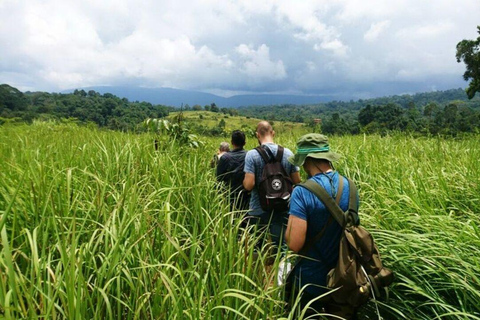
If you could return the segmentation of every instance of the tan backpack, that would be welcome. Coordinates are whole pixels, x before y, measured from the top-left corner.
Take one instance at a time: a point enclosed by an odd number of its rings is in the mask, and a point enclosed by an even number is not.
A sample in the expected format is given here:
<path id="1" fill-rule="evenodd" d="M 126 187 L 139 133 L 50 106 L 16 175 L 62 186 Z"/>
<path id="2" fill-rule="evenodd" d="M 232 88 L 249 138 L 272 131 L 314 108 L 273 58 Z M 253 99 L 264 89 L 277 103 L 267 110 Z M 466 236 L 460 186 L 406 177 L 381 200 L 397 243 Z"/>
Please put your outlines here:
<path id="1" fill-rule="evenodd" d="M 349 208 L 345 213 L 333 198 L 327 193 L 325 189 L 313 180 L 308 180 L 300 185 L 306 188 L 316 195 L 325 205 L 331 214 L 344 230 L 340 240 L 338 264 L 327 274 L 327 285 L 332 291 L 328 296 L 337 303 L 351 306 L 356 308 L 364 304 L 371 298 L 377 299 L 388 296 L 388 287 L 393 281 L 394 276 L 391 270 L 384 268 L 376 245 L 371 234 L 361 226 L 357 225 L 358 217 L 357 190 L 354 182 L 347 178 L 349 185 Z M 340 176 L 340 182 L 344 178 Z"/>

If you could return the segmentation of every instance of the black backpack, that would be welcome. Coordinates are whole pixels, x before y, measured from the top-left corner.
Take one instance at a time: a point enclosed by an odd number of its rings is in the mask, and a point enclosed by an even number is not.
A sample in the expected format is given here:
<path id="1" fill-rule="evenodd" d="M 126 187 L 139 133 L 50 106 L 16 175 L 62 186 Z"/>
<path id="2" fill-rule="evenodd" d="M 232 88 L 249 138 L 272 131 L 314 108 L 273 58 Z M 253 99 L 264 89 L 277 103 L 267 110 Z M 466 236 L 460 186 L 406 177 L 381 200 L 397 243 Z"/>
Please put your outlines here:
<path id="1" fill-rule="evenodd" d="M 255 148 L 261 156 L 265 163 L 262 173 L 262 176 L 258 188 L 259 197 L 261 206 L 264 211 L 272 211 L 283 212 L 288 210 L 289 201 L 293 188 L 293 184 L 289 174 L 286 171 L 281 162 L 284 154 L 284 148 L 279 145 L 276 157 L 267 146 L 266 148 L 259 147 Z"/>

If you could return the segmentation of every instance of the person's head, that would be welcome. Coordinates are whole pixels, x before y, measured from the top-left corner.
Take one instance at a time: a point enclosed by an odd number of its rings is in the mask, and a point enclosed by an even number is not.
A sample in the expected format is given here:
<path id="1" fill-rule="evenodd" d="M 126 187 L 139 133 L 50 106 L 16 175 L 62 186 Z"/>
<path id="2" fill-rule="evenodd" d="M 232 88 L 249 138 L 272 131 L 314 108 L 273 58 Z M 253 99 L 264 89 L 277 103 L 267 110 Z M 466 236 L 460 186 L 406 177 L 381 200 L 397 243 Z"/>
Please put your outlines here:
<path id="1" fill-rule="evenodd" d="M 258 123 L 256 130 L 256 136 L 258 140 L 260 143 L 269 142 L 273 142 L 273 139 L 275 135 L 275 133 L 271 125 L 268 121 L 262 121 Z"/>
<path id="2" fill-rule="evenodd" d="M 309 175 L 313 175 L 311 171 L 318 171 L 323 172 L 333 168 L 332 163 L 340 159 L 340 155 L 331 151 L 328 143 L 328 139 L 325 135 L 314 133 L 303 135 L 297 142 L 297 149 L 295 154 L 287 159 L 292 164 L 298 166 L 302 166 Z"/>
<path id="3" fill-rule="evenodd" d="M 219 147 L 219 151 L 222 152 L 228 152 L 230 149 L 230 147 L 228 142 L 221 142 Z"/>
<path id="4" fill-rule="evenodd" d="M 236 130 L 232 132 L 231 141 L 232 145 L 236 147 L 242 147 L 244 146 L 246 142 L 246 138 L 244 132 L 243 132 L 239 130 Z"/>

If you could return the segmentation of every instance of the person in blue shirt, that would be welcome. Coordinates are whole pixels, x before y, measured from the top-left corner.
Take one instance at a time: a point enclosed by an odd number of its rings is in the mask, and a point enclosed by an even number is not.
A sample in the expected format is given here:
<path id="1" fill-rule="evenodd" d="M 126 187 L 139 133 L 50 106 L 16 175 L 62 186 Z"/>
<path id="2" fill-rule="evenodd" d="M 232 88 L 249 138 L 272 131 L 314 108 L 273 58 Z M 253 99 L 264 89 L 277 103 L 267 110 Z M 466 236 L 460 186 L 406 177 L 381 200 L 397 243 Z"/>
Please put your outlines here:
<path id="1" fill-rule="evenodd" d="M 288 224 L 285 236 L 289 249 L 295 252 L 300 252 L 302 257 L 293 270 L 290 278 L 292 286 L 290 295 L 296 296 L 303 287 L 304 290 L 299 300 L 302 308 L 314 299 L 327 292 L 326 285 L 327 273 L 336 265 L 339 254 L 339 246 L 342 233 L 342 228 L 331 215 L 325 206 L 312 192 L 302 187 L 296 187 L 293 191 L 290 204 Z M 349 202 L 349 184 L 347 179 L 335 171 L 332 163 L 338 160 L 340 155 L 330 150 L 327 137 L 321 134 L 313 133 L 302 136 L 298 141 L 296 154 L 287 160 L 293 165 L 302 166 L 308 175 L 308 177 L 320 185 L 336 200 L 342 210 L 347 211 Z M 345 314 L 345 306 L 340 306 L 328 301 L 328 299 L 318 299 L 311 304 L 311 313 L 324 312 L 334 315 L 341 310 L 343 317 Z M 348 310 L 349 315 L 348 319 L 355 319 L 356 310 Z M 339 190 L 339 179 L 343 179 L 343 189 Z M 320 232 L 324 233 L 319 240 L 313 241 Z"/>

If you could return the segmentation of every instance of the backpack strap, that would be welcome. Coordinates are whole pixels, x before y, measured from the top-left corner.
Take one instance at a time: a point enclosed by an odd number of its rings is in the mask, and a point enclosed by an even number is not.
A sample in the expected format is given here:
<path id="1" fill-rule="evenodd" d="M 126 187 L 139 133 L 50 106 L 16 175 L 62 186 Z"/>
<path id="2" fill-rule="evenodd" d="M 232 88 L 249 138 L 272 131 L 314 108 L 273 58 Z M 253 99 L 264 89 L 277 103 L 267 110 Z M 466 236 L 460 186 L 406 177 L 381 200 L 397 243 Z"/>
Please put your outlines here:
<path id="1" fill-rule="evenodd" d="M 260 155 L 266 164 L 267 163 L 270 161 L 269 155 L 268 157 L 266 150 L 264 148 L 260 147 L 255 147 L 257 148 L 254 148 Z"/>
<path id="2" fill-rule="evenodd" d="M 339 175 L 339 182 L 338 191 L 336 195 L 336 201 L 337 205 L 339 205 L 342 195 L 343 191 L 343 187 L 344 181 L 343 176 Z"/>
<path id="3" fill-rule="evenodd" d="M 327 222 L 321 230 L 314 238 L 314 239 L 307 244 L 300 250 L 299 254 L 301 255 L 305 255 L 312 246 L 323 237 L 323 235 L 330 224 L 332 223 L 333 219 L 332 215 L 330 215 L 327 221 Z M 343 178 L 340 174 L 339 176 L 340 180 L 339 181 L 338 190 L 336 198 L 336 203 L 338 204 L 342 195 L 343 191 Z M 307 188 L 307 189 L 311 191 L 311 190 Z"/>
<path id="4" fill-rule="evenodd" d="M 347 179 L 349 183 L 349 205 L 346 218 L 347 218 L 347 225 L 358 225 L 359 221 L 358 214 L 357 190 L 355 183 L 351 180 L 347 178 Z"/>
<path id="5" fill-rule="evenodd" d="M 337 202 L 328 194 L 324 188 L 317 183 L 311 180 L 308 180 L 301 184 L 298 184 L 308 189 L 318 197 L 324 204 L 328 210 L 331 214 L 343 228 L 350 225 L 358 225 L 358 204 L 356 200 L 357 192 L 356 186 L 353 181 L 347 178 L 349 185 L 349 204 L 348 209 L 345 213 L 339 206 L 339 198 L 337 194 Z M 341 194 L 339 190 L 340 196 Z"/>
<path id="6" fill-rule="evenodd" d="M 263 159 L 265 163 L 274 162 L 281 162 L 284 153 L 284 149 L 283 147 L 279 145 L 278 147 L 276 156 L 273 154 L 269 147 L 264 147 L 260 146 L 255 148 L 256 151 L 260 154 Z"/>
<path id="7" fill-rule="evenodd" d="M 280 162 L 282 161 L 284 152 L 284 148 L 282 146 L 278 145 L 278 148 L 275 160 L 276 162 Z"/>
<path id="8" fill-rule="evenodd" d="M 309 190 L 317 196 L 324 204 L 328 210 L 338 223 L 344 228 L 347 221 L 345 212 L 341 209 L 334 199 L 329 195 L 325 189 L 313 180 L 308 180 L 303 183 L 299 184 Z"/>

